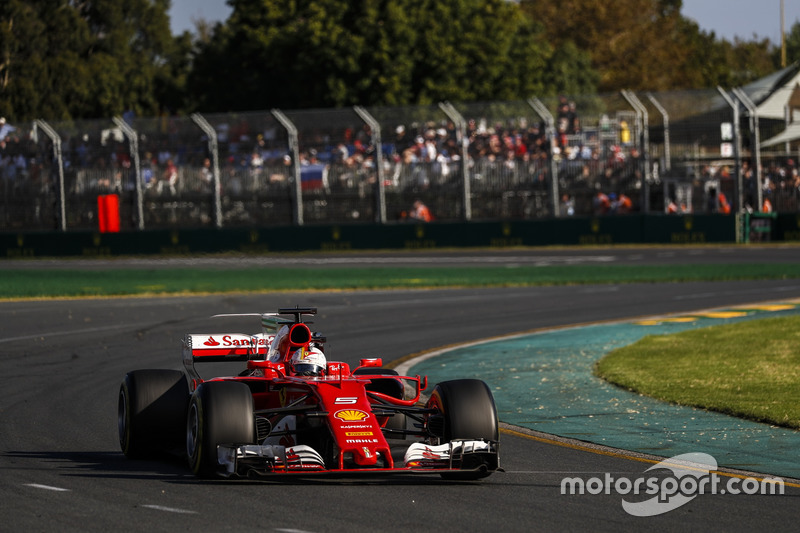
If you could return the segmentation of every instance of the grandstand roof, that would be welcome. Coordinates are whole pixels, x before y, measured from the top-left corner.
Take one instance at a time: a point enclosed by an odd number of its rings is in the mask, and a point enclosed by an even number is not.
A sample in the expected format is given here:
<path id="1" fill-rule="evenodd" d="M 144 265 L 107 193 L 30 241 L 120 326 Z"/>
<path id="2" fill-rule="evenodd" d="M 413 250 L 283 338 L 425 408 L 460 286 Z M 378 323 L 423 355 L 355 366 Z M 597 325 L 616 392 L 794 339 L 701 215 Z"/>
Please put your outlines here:
<path id="1" fill-rule="evenodd" d="M 800 62 L 796 62 L 791 65 L 742 87 L 746 95 L 756 104 L 759 118 L 784 120 L 785 114 L 785 109 L 796 90 L 800 98 L 798 88 L 800 84 Z"/>

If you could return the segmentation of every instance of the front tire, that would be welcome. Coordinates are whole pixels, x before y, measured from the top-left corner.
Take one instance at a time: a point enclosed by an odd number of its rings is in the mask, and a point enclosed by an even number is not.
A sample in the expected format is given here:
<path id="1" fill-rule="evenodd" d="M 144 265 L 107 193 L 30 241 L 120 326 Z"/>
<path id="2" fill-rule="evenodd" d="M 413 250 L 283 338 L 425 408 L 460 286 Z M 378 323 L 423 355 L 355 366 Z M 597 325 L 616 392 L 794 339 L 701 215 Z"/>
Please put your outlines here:
<path id="1" fill-rule="evenodd" d="M 187 381 L 182 372 L 174 370 L 138 370 L 127 373 L 120 387 L 118 399 L 118 425 L 120 448 L 127 458 L 144 458 L 160 452 L 183 449 L 183 422 L 186 416 L 190 395 Z"/>
<path id="2" fill-rule="evenodd" d="M 439 423 L 443 425 L 438 429 L 440 445 L 455 440 L 474 440 L 499 441 L 499 427 L 495 404 L 490 390 L 484 381 L 474 379 L 463 379 L 442 382 L 436 385 L 426 406 L 438 410 Z M 496 458 L 486 469 L 471 471 L 442 473 L 444 479 L 477 479 L 488 476 L 497 467 Z"/>
<path id="3" fill-rule="evenodd" d="M 255 424 L 252 395 L 248 385 L 232 381 L 211 381 L 202 383 L 192 396 L 186 421 L 186 450 L 190 466 L 195 475 L 204 478 L 214 477 L 220 473 L 216 446 L 223 444 L 253 444 L 255 440 Z"/>

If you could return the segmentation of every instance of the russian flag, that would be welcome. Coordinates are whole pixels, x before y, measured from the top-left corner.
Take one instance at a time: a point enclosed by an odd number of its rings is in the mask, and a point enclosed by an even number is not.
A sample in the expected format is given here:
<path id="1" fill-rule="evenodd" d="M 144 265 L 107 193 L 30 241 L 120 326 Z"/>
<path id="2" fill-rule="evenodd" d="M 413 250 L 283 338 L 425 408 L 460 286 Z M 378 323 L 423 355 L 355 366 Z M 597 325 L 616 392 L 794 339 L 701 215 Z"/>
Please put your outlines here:
<path id="1" fill-rule="evenodd" d="M 327 166 L 320 164 L 311 164 L 301 166 L 301 188 L 303 191 L 310 190 L 314 190 L 327 189 L 328 185 L 327 180 Z"/>

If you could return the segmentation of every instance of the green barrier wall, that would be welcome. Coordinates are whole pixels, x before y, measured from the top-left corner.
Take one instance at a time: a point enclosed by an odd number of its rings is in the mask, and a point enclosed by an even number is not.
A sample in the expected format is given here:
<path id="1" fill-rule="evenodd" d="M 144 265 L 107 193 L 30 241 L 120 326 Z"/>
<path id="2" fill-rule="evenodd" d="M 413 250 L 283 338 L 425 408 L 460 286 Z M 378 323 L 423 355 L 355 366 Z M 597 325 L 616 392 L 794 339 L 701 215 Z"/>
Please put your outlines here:
<path id="1" fill-rule="evenodd" d="M 714 215 L 628 215 L 613 217 L 584 217 L 497 222 L 366 225 L 338 225 L 271 227 L 244 229 L 198 229 L 111 233 L 83 232 L 10 233 L 0 234 L 0 244 L 5 258 L 36 257 L 143 255 L 173 255 L 227 252 L 262 253 L 269 252 L 336 251 L 380 249 L 425 249 L 471 247 L 488 247 L 503 248 L 519 246 L 639 244 L 736 243 L 736 220 L 734 216 Z M 776 220 L 775 240 L 800 240 L 800 215 Z"/>
<path id="2" fill-rule="evenodd" d="M 800 213 L 793 213 L 791 214 L 778 214 L 775 221 L 775 226 L 773 236 L 774 239 L 780 241 L 800 241 Z"/>

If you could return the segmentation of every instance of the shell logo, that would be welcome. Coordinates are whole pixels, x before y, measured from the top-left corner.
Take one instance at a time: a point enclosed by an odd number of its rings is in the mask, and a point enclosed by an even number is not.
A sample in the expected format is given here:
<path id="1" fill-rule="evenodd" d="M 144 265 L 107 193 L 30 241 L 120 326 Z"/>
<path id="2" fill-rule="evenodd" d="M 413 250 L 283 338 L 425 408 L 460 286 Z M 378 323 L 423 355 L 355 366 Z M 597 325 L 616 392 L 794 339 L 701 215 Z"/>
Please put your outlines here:
<path id="1" fill-rule="evenodd" d="M 361 410 L 355 409 L 343 409 L 345 410 L 340 410 L 333 414 L 335 417 L 343 421 L 349 422 L 356 421 L 360 421 L 364 420 L 369 417 L 369 414 Z"/>

